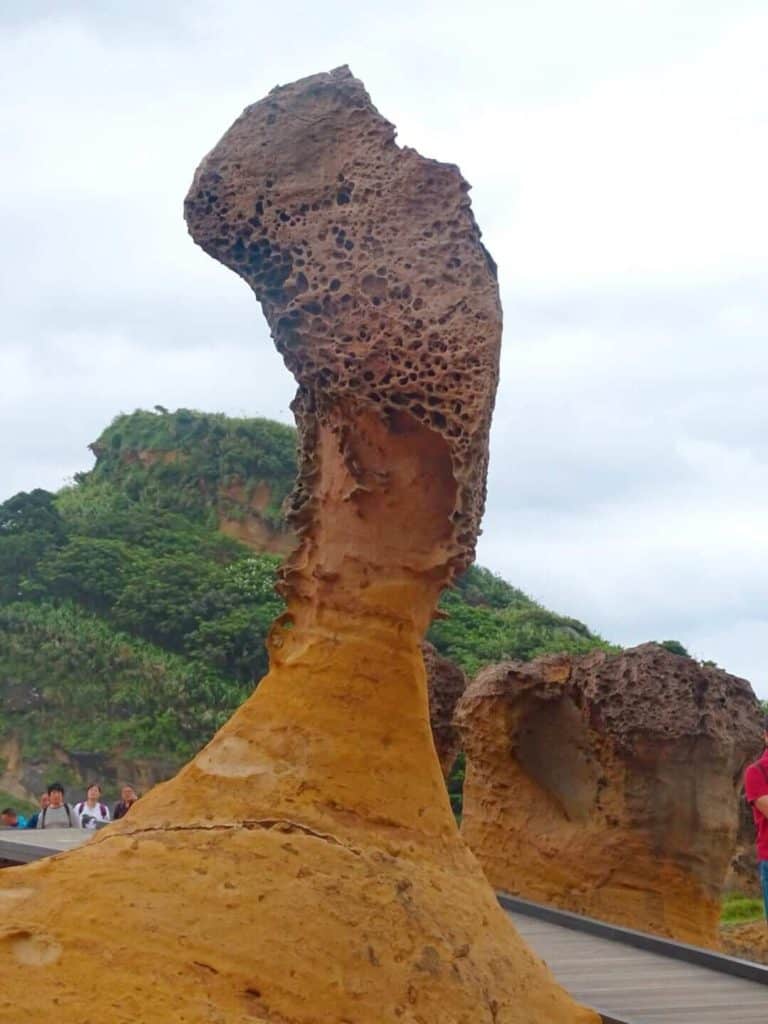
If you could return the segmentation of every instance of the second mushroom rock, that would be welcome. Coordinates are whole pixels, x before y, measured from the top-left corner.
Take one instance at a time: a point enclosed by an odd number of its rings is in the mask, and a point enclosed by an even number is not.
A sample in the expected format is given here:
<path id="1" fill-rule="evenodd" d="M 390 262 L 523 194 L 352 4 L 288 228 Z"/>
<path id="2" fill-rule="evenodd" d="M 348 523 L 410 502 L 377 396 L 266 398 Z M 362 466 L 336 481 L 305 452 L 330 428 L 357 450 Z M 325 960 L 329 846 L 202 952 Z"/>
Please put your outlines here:
<path id="1" fill-rule="evenodd" d="M 738 827 L 739 789 L 743 768 L 760 747 L 759 706 L 748 682 L 648 643 L 614 656 L 599 651 L 583 656 L 551 655 L 528 663 L 508 662 L 483 669 L 467 689 L 456 711 L 467 761 L 463 800 L 462 833 L 496 887 L 536 901 L 698 945 L 719 946 L 720 890 L 734 850 Z"/>

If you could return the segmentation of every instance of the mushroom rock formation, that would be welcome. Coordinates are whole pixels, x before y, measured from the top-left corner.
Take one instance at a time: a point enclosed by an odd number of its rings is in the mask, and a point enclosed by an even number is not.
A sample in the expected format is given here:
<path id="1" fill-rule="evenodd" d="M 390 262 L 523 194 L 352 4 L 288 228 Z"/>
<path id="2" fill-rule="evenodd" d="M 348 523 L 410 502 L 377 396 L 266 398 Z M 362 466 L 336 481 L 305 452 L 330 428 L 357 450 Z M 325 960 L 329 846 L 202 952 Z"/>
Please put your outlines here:
<path id="1" fill-rule="evenodd" d="M 528 663 L 507 662 L 482 670 L 467 689 L 455 713 L 467 759 L 461 831 L 494 886 L 529 899 L 699 945 L 718 946 L 719 893 L 735 847 L 740 779 L 760 734 L 759 708 L 749 683 L 650 643 L 613 656 L 599 650 L 582 657 L 549 656 Z"/>
<path id="2" fill-rule="evenodd" d="M 447 780 L 460 749 L 459 732 L 454 720 L 455 708 L 467 685 L 466 675 L 456 664 L 439 654 L 432 644 L 425 642 L 421 645 L 426 673 L 432 735 L 443 775 Z"/>
<path id="3" fill-rule="evenodd" d="M 393 127 L 377 113 L 361 84 L 345 68 L 285 86 L 245 111 L 200 165 L 187 200 L 186 217 L 194 240 L 251 284 L 299 389 L 294 406 L 300 437 L 300 477 L 291 508 L 299 544 L 286 565 L 282 585 L 288 608 L 269 634 L 270 671 L 250 698 L 193 761 L 75 853 L 0 874 L 2 997 L 38 1024 L 91 1020 L 247 1024 L 375 1024 L 556 1024 L 599 1020 L 571 1000 L 519 938 L 455 827 L 430 731 L 421 641 L 443 585 L 470 561 L 483 504 L 488 432 L 496 382 L 501 317 L 493 262 L 483 248 L 459 171 L 396 146 Z"/>

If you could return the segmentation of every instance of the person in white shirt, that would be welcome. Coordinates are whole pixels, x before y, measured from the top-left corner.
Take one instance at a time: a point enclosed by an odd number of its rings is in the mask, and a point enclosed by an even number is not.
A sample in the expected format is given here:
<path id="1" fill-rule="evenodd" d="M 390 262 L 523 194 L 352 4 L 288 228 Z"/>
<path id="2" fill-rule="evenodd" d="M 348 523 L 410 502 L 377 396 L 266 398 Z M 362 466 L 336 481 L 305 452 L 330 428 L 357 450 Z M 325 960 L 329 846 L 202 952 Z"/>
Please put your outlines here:
<path id="1" fill-rule="evenodd" d="M 83 828 L 95 829 L 110 821 L 110 814 L 108 806 L 101 801 L 101 786 L 97 783 L 91 783 L 86 790 L 86 798 L 75 805 L 75 810 L 79 817 Z"/>

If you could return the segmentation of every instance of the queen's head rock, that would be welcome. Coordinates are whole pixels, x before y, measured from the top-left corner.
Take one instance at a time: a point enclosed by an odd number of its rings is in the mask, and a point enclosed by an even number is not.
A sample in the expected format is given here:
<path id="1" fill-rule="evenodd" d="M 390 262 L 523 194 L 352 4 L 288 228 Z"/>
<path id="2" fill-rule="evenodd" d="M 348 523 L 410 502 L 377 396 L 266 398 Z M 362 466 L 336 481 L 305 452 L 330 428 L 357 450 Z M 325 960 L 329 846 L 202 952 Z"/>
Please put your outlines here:
<path id="1" fill-rule="evenodd" d="M 717 946 L 721 889 L 738 837 L 740 775 L 760 741 L 759 707 L 749 683 L 651 643 L 614 655 L 599 650 L 584 656 L 552 655 L 528 663 L 506 662 L 482 670 L 466 690 L 456 714 L 467 759 L 462 832 L 495 886 L 530 899 L 695 944 Z"/>
<path id="2" fill-rule="evenodd" d="M 468 186 L 455 166 L 432 161 L 396 144 L 394 127 L 375 110 L 362 84 L 345 67 L 279 89 L 246 110 L 198 168 L 184 208 L 190 232 L 200 247 L 245 279 L 261 303 L 277 347 L 299 385 L 293 407 L 300 435 L 300 475 L 288 513 L 294 529 L 310 537 L 286 570 L 286 588 L 307 597 L 307 573 L 301 573 L 315 538 L 324 564 L 333 561 L 340 531 L 349 542 L 347 507 L 353 520 L 386 509 L 379 523 L 382 548 L 356 553 L 359 573 L 377 566 L 377 557 L 407 559 L 409 569 L 432 576 L 439 590 L 447 574 L 470 564 L 485 497 L 489 426 L 497 382 L 501 319 L 495 265 L 482 244 L 468 199 Z M 341 461 L 345 489 L 336 494 L 326 492 L 330 448 Z M 387 458 L 380 466 L 371 449 L 387 446 Z"/>
<path id="3" fill-rule="evenodd" d="M 442 587 L 471 560 L 484 502 L 488 433 L 496 386 L 501 320 L 495 270 L 471 213 L 466 184 L 456 167 L 429 160 L 395 142 L 394 129 L 374 108 L 362 84 L 343 68 L 279 88 L 245 111 L 198 167 L 184 210 L 194 241 L 251 285 L 298 389 L 294 406 L 300 441 L 299 479 L 289 506 L 298 544 L 283 567 L 286 610 L 269 635 L 270 670 L 251 697 L 192 762 L 77 851 L 51 861 L 0 873 L 0 901 L 4 909 L 0 974 L 4 996 L 38 1024 L 96 1018 L 125 1022 L 360 1024 L 597 1024 L 597 1015 L 576 1005 L 519 939 L 454 823 L 430 729 L 425 668 L 420 646 Z M 26 950 L 45 950 L 46 970 Z"/>

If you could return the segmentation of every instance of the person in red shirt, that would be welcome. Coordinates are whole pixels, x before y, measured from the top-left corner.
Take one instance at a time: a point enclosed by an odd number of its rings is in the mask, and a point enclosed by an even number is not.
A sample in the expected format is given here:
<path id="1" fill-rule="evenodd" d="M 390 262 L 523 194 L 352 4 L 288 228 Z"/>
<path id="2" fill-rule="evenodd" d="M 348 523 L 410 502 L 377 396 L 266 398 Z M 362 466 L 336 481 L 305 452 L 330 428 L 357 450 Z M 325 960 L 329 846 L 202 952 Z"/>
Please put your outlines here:
<path id="1" fill-rule="evenodd" d="M 747 767 L 744 780 L 745 797 L 751 806 L 756 829 L 757 859 L 765 906 L 766 919 L 768 920 L 768 715 L 763 722 L 766 749 L 761 758 Z"/>

